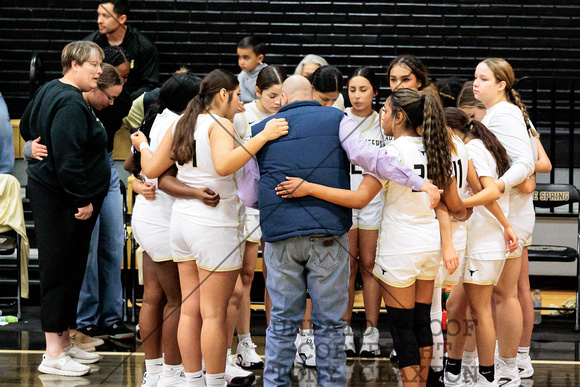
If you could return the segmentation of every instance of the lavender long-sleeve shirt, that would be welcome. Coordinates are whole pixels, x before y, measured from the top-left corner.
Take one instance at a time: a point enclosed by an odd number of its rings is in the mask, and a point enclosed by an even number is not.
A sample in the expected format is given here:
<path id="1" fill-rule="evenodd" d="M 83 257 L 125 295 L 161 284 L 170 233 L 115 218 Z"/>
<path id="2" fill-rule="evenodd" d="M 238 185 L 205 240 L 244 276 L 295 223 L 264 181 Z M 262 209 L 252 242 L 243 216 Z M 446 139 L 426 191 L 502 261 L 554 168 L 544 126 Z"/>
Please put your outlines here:
<path id="1" fill-rule="evenodd" d="M 383 180 L 389 180 L 417 191 L 419 191 L 425 181 L 409 168 L 402 165 L 397 158 L 388 154 L 385 148 L 380 148 L 368 143 L 357 128 L 356 124 L 350 117 L 345 116 L 340 123 L 339 134 L 339 139 L 343 148 L 352 164 L 357 165 L 367 172 Z M 260 176 L 258 164 L 256 158 L 252 157 L 248 163 L 244 166 L 244 173 L 240 183 L 238 194 L 243 203 L 248 207 L 257 208 L 258 194 Z"/>

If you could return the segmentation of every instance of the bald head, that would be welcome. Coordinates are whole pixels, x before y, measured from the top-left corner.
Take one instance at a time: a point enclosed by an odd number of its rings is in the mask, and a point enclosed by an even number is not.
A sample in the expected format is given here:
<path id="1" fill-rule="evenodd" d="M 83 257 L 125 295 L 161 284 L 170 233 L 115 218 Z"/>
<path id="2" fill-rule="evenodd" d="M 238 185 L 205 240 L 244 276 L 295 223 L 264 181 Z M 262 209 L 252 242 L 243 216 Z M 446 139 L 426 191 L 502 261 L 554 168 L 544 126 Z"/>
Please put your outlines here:
<path id="1" fill-rule="evenodd" d="M 283 104 L 284 104 L 300 100 L 313 100 L 312 88 L 311 84 L 305 77 L 298 75 L 293 75 L 285 80 L 282 85 L 281 92 L 283 95 Z"/>

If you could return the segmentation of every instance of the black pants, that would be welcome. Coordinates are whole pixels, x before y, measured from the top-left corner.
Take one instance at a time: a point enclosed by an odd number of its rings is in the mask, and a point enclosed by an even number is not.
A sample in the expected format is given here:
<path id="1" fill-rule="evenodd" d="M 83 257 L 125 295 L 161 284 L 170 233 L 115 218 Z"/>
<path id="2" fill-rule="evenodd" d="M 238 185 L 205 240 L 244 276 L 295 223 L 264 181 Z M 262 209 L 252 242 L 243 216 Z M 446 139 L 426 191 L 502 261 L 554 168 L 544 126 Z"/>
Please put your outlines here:
<path id="1" fill-rule="evenodd" d="M 102 204 L 103 198 L 97 198 L 92 201 L 93 209 L 92 216 L 86 220 L 77 220 L 74 216 L 78 209 L 68 194 L 64 193 L 56 193 L 29 177 L 27 191 L 33 214 L 39 257 L 41 300 L 41 320 L 42 330 L 46 332 L 61 332 L 71 328 L 76 328 L 76 313 L 79 295 L 85 272 L 91 235 Z"/>

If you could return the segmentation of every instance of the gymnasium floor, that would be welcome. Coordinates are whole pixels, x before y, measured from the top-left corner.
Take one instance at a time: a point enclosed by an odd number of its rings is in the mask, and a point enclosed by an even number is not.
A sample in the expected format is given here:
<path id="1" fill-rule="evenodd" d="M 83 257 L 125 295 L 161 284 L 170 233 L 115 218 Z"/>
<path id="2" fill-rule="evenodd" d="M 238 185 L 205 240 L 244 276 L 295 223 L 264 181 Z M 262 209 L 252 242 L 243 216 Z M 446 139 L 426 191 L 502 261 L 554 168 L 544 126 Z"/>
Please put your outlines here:
<path id="1" fill-rule="evenodd" d="M 144 357 L 140 343 L 132 340 L 126 341 L 110 341 L 98 348 L 103 360 L 92 366 L 92 373 L 85 377 L 68 378 L 40 374 L 36 369 L 41 360 L 44 346 L 44 335 L 40 329 L 39 310 L 38 306 L 28 306 L 23 311 L 24 318 L 19 322 L 0 327 L 0 386 L 78 386 L 87 385 L 118 386 L 140 386 L 144 370 Z M 542 323 L 536 327 L 533 338 L 531 352 L 536 373 L 533 378 L 522 381 L 522 386 L 580 386 L 580 333 L 574 331 L 573 319 L 544 315 Z M 387 356 L 392 347 L 392 340 L 381 318 L 379 325 L 381 332 L 381 346 L 384 357 L 373 359 L 352 358 L 347 361 L 347 375 L 350 386 L 399 386 L 396 369 L 392 366 Z M 254 341 L 258 346 L 257 353 L 263 356 L 265 339 L 263 335 L 265 324 L 264 312 L 258 308 L 252 312 L 252 332 Z M 316 369 L 295 367 L 293 386 L 312 387 L 316 386 Z M 552 303 L 557 304 L 573 295 L 569 292 L 550 292 L 542 291 L 544 307 Z M 355 312 L 353 326 L 357 348 L 364 328 L 364 314 Z M 263 386 L 261 370 L 256 372 L 255 386 Z M 360 303 L 362 296 L 358 294 L 355 306 Z"/>

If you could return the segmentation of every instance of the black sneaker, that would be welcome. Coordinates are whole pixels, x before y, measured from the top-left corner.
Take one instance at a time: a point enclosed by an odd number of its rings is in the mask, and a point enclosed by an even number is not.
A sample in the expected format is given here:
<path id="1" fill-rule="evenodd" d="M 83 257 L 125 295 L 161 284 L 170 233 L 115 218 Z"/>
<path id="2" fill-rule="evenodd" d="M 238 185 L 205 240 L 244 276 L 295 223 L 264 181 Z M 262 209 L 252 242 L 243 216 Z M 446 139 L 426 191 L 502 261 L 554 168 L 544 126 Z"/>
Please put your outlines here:
<path id="1" fill-rule="evenodd" d="M 109 338 L 117 340 L 125 339 L 134 337 L 134 332 L 130 329 L 123 323 L 120 321 L 118 321 L 109 326 L 104 328 L 107 333 Z"/>
<path id="2" fill-rule="evenodd" d="M 90 325 L 80 328 L 76 329 L 84 334 L 93 338 L 101 339 L 105 339 L 109 338 L 109 333 L 104 331 L 104 330 L 99 327 L 95 325 Z"/>

